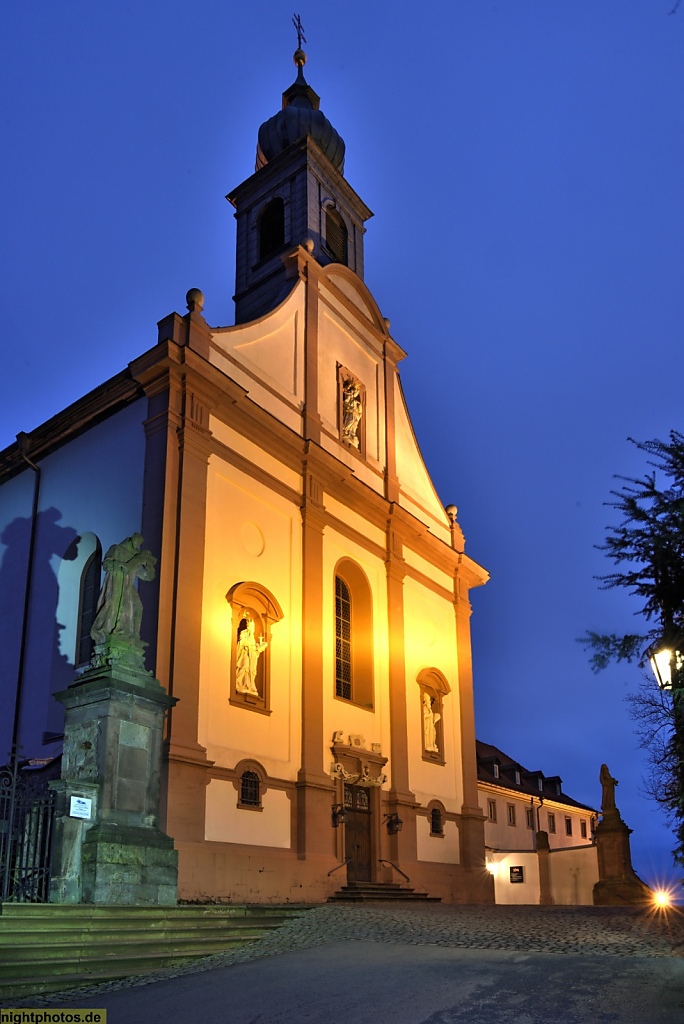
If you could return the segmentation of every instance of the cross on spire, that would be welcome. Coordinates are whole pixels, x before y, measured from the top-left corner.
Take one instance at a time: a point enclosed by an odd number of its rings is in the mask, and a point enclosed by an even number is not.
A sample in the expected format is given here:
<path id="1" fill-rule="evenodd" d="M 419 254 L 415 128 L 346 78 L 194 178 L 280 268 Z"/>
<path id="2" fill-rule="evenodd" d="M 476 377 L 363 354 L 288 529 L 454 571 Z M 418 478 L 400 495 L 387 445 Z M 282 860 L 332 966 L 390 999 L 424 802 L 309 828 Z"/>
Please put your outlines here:
<path id="1" fill-rule="evenodd" d="M 294 26 L 297 33 L 298 41 L 298 49 L 301 49 L 302 43 L 307 41 L 305 36 L 300 14 L 294 14 L 292 20 Z"/>

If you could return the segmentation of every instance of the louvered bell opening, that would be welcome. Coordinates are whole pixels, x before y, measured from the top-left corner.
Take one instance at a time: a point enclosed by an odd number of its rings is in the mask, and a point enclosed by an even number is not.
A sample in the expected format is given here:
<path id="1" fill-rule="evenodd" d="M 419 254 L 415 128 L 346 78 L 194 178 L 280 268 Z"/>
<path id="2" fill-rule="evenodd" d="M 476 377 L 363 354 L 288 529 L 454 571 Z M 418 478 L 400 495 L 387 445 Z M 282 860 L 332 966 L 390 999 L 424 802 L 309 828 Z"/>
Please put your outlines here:
<path id="1" fill-rule="evenodd" d="M 326 247 L 329 253 L 336 262 L 346 265 L 348 264 L 348 235 L 346 226 L 340 214 L 335 210 L 329 208 L 326 212 Z"/>
<path id="2" fill-rule="evenodd" d="M 282 198 L 276 197 L 265 206 L 259 218 L 258 233 L 258 257 L 260 261 L 279 250 L 285 243 L 285 233 L 284 202 Z"/>

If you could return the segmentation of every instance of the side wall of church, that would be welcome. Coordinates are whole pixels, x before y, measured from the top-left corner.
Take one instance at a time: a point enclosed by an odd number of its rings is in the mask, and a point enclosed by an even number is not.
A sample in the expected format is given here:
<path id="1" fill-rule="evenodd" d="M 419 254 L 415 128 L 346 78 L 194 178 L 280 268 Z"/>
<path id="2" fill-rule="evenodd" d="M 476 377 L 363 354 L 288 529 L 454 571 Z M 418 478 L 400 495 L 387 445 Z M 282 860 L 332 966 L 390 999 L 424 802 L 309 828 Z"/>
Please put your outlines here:
<path id="1" fill-rule="evenodd" d="M 69 685 L 74 678 L 81 578 L 86 561 L 99 541 L 103 554 L 109 545 L 141 529 L 145 437 L 143 425 L 147 403 L 140 399 L 77 436 L 40 460 L 39 497 L 30 588 L 22 687 L 19 740 L 21 756 L 44 757 L 59 752 L 59 741 L 48 742 L 46 734 L 62 734 L 63 710 L 51 695 Z M 0 509 L 0 600 L 10 608 L 8 615 L 0 614 L 0 629 L 9 636 L 8 692 L 15 690 L 18 670 L 36 474 L 29 469 L 3 485 Z M 0 762 L 4 759 L 11 743 L 13 713 L 3 714 L 0 726 Z"/>

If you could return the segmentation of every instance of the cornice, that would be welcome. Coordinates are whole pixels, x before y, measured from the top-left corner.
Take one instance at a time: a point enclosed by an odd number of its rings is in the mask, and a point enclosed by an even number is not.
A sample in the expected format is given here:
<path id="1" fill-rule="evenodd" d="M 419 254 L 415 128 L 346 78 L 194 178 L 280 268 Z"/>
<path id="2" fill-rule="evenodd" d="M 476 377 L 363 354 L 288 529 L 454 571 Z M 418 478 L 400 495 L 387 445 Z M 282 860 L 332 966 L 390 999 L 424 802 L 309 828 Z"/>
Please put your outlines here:
<path id="1" fill-rule="evenodd" d="M 26 468 L 22 453 L 30 457 L 33 462 L 38 462 L 67 442 L 95 424 L 102 421 L 143 396 L 144 391 L 126 368 L 30 432 L 22 435 L 23 443 L 15 442 L 0 452 L 0 481 L 10 478 Z"/>

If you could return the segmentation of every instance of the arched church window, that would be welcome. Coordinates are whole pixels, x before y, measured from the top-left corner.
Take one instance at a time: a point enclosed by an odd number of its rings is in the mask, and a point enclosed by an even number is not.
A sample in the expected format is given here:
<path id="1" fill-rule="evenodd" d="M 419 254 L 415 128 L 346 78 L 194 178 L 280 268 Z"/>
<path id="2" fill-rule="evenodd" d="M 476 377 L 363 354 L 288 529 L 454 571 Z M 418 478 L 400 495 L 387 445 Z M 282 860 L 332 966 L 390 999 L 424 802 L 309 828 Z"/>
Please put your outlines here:
<path id="1" fill-rule="evenodd" d="M 242 773 L 240 780 L 240 788 L 239 805 L 247 807 L 259 807 L 261 803 L 260 784 L 259 776 L 254 772 L 249 770 Z"/>
<path id="2" fill-rule="evenodd" d="M 285 242 L 285 217 L 284 202 L 282 198 L 276 197 L 268 202 L 261 212 L 258 221 L 258 259 L 263 260 L 281 248 Z"/>
<path id="3" fill-rule="evenodd" d="M 444 833 L 443 815 L 441 809 L 435 805 L 430 812 L 430 834 L 440 836 Z"/>
<path id="4" fill-rule="evenodd" d="M 333 206 L 327 206 L 325 220 L 326 242 L 326 248 L 335 261 L 344 265 L 348 265 L 348 234 L 345 222 L 339 212 Z"/>
<path id="5" fill-rule="evenodd" d="M 335 576 L 335 616 L 336 638 L 336 696 L 350 701 L 352 697 L 351 627 L 351 597 L 349 589 L 341 577 Z"/>
<path id="6" fill-rule="evenodd" d="M 79 609 L 77 623 L 76 666 L 81 666 L 89 663 L 93 652 L 93 641 L 90 635 L 91 628 L 95 619 L 101 581 L 102 561 L 102 550 L 98 540 L 95 549 L 86 560 L 81 573 L 79 592 Z"/>
<path id="7" fill-rule="evenodd" d="M 372 597 L 367 578 L 358 565 L 349 559 L 342 559 L 337 565 L 334 578 L 335 591 L 335 696 L 370 710 L 373 706 L 373 642 Z"/>

